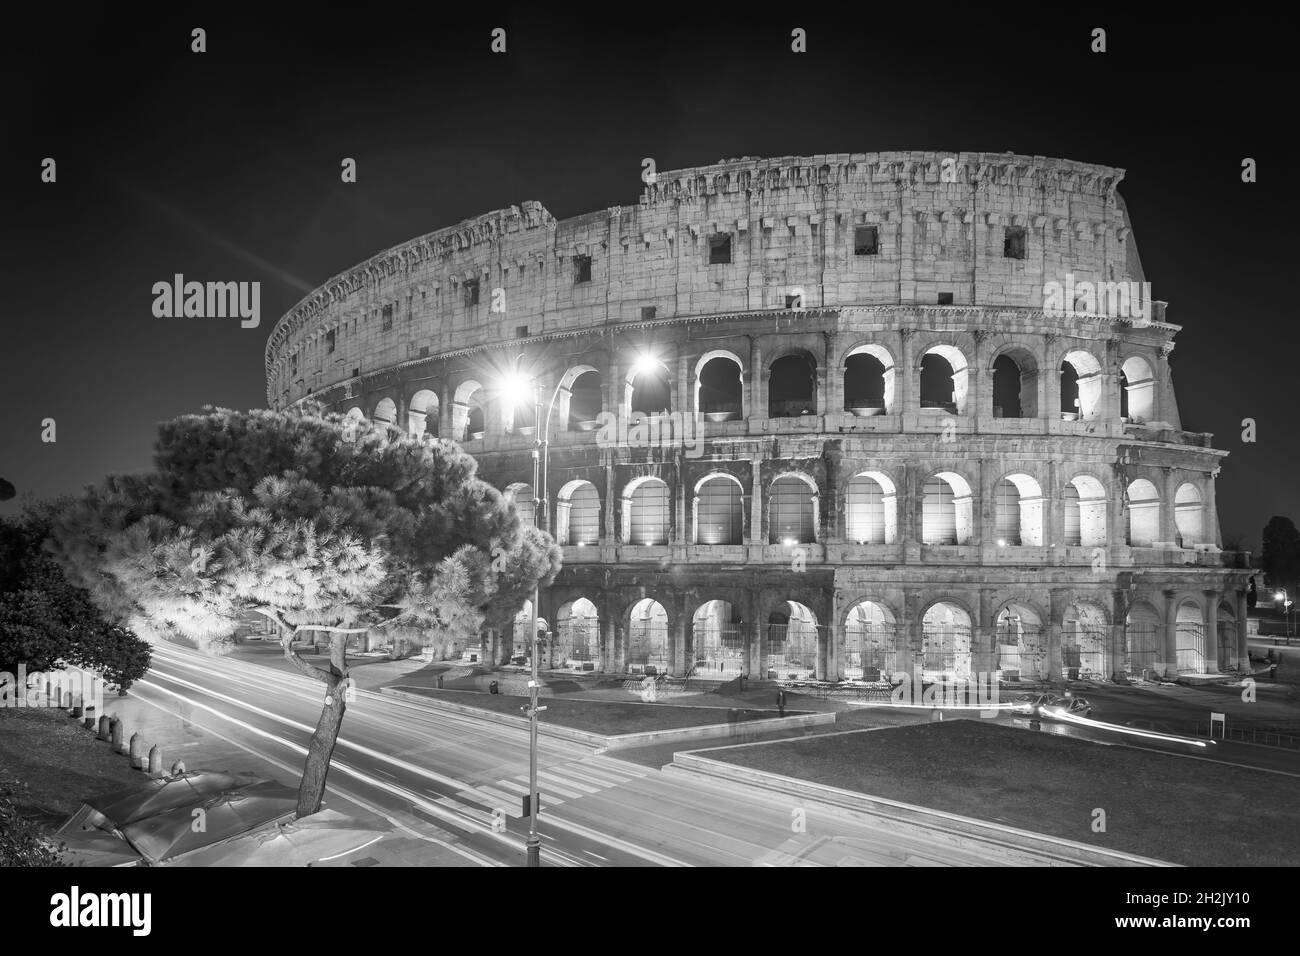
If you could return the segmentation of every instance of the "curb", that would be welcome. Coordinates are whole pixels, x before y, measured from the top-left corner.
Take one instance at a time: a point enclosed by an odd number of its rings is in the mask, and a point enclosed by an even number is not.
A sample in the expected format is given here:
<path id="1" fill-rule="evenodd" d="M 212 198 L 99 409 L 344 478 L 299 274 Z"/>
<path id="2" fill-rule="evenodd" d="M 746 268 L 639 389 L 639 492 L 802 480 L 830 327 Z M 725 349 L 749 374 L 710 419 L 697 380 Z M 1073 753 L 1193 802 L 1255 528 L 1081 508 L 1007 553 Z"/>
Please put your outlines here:
<path id="1" fill-rule="evenodd" d="M 942 832 L 949 843 L 963 847 L 968 841 L 1001 847 L 1012 865 L 1037 866 L 1047 865 L 1176 867 L 1176 864 L 958 815 L 731 764 L 701 756 L 708 750 L 676 753 L 673 762 L 661 772 L 700 776 L 753 786 L 815 802 L 840 810 L 887 820 L 899 827 Z"/>
<path id="2" fill-rule="evenodd" d="M 836 712 L 825 712 L 716 724 L 614 735 L 602 735 L 549 723 L 539 723 L 540 734 L 583 744 L 601 750 L 617 750 L 656 744 L 724 737 L 728 739 L 776 730 L 788 730 L 835 723 Z M 531 724 L 527 719 L 387 687 L 382 687 L 381 694 L 423 704 L 433 709 L 470 716 L 527 731 Z"/>

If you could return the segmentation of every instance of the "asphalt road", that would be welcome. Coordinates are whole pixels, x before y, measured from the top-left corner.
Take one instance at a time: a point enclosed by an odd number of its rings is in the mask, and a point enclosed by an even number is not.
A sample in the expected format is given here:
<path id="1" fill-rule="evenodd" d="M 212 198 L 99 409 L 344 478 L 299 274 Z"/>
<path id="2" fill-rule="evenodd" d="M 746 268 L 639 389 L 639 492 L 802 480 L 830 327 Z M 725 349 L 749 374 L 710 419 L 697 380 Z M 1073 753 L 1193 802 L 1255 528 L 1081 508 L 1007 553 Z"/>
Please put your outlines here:
<path id="1" fill-rule="evenodd" d="M 1025 854 L 943 830 L 910 827 L 818 807 L 767 790 L 660 770 L 594 752 L 588 747 L 542 736 L 540 747 L 543 865 L 683 866 L 820 865 L 987 865 L 1025 863 Z M 527 732 L 359 690 L 347 711 L 329 778 L 330 794 L 387 814 L 429 840 L 431 861 L 449 853 L 481 865 L 523 865 L 527 826 L 519 801 L 527 791 L 528 743 Z M 298 674 L 156 644 L 152 671 L 131 692 L 152 706 L 184 719 L 189 730 L 214 734 L 282 767 L 288 780 L 295 780 L 320 708 L 322 686 Z"/>

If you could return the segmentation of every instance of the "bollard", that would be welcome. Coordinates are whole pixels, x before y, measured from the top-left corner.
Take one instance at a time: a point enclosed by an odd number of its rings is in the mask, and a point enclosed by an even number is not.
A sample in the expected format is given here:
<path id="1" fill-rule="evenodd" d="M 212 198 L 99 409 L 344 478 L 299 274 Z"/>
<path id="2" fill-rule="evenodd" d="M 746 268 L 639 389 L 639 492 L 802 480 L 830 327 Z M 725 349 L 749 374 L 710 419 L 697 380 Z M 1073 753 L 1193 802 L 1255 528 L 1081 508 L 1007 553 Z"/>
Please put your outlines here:
<path id="1" fill-rule="evenodd" d="M 185 765 L 183 761 L 178 760 L 173 763 L 170 773 L 173 776 L 179 775 L 185 773 Z"/>
<path id="2" fill-rule="evenodd" d="M 158 746 L 154 745 L 149 751 L 148 760 L 148 772 L 149 776 L 154 778 L 162 776 L 162 759 L 160 750 Z"/>
<path id="3" fill-rule="evenodd" d="M 112 718 L 110 725 L 111 744 L 114 752 L 120 753 L 124 752 L 123 742 L 124 726 L 123 721 L 118 718 Z"/>
<path id="4" fill-rule="evenodd" d="M 145 759 L 143 751 L 143 741 L 139 732 L 131 736 L 129 744 L 129 755 L 132 768 L 143 770 L 145 767 Z"/>
<path id="5" fill-rule="evenodd" d="M 83 725 L 87 730 L 96 731 L 96 720 L 94 714 L 95 707 L 89 706 L 84 709 L 85 715 Z"/>
<path id="6" fill-rule="evenodd" d="M 106 742 L 111 739 L 111 720 L 109 716 L 105 714 L 99 718 L 98 727 L 98 739 Z"/>

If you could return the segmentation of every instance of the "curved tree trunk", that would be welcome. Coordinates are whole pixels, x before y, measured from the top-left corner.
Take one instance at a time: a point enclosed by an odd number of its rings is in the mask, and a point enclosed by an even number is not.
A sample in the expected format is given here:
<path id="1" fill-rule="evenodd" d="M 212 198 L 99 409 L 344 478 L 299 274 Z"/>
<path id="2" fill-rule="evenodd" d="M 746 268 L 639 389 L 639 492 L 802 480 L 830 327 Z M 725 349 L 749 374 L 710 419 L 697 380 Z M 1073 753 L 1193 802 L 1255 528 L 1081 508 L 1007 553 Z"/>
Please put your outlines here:
<path id="1" fill-rule="evenodd" d="M 300 785 L 296 815 L 300 818 L 320 811 L 324 798 L 326 779 L 346 708 L 346 695 L 351 684 L 346 663 L 346 642 L 349 634 L 357 630 L 331 629 L 330 662 L 328 669 L 318 667 L 301 658 L 291 648 L 296 629 L 283 628 L 281 642 L 286 658 L 301 672 L 325 684 L 323 707 L 315 730 L 310 741 Z"/>

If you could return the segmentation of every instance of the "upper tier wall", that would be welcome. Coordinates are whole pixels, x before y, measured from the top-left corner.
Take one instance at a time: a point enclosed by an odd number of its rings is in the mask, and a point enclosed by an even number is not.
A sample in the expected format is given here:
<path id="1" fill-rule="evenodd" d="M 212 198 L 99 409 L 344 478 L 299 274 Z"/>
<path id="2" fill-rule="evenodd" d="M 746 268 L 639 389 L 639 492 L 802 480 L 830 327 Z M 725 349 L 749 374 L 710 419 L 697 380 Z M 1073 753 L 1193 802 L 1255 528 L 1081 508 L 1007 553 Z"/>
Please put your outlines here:
<path id="1" fill-rule="evenodd" d="M 266 346 L 268 400 L 278 406 L 353 376 L 426 354 L 642 319 L 785 308 L 789 296 L 802 289 L 804 307 L 862 304 L 936 304 L 940 293 L 951 293 L 953 305 L 1043 307 L 1043 285 L 1049 281 L 1140 281 L 1144 278 L 1122 201 L 1115 191 L 1123 170 L 1057 159 L 986 153 L 899 152 L 730 161 L 711 166 L 659 174 L 635 207 L 616 207 L 559 222 L 536 201 L 492 212 L 395 247 L 327 281 L 276 323 Z M 855 255 L 855 226 L 877 227 L 877 253 Z M 1024 259 L 1004 256 L 1006 227 L 1025 228 Z M 710 237 L 730 236 L 731 263 L 710 265 Z M 580 281 L 581 257 L 590 256 L 590 280 Z"/>

